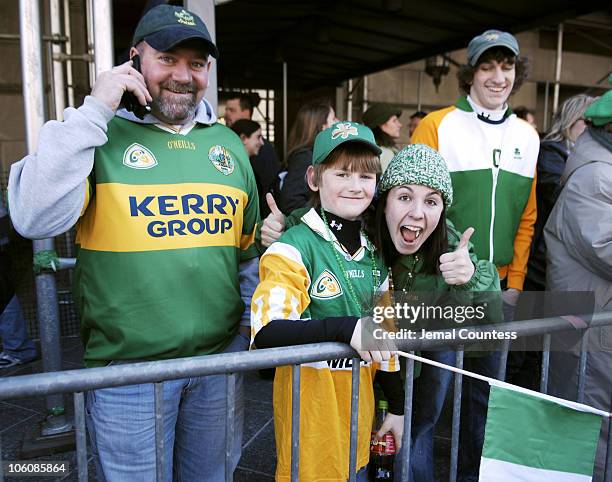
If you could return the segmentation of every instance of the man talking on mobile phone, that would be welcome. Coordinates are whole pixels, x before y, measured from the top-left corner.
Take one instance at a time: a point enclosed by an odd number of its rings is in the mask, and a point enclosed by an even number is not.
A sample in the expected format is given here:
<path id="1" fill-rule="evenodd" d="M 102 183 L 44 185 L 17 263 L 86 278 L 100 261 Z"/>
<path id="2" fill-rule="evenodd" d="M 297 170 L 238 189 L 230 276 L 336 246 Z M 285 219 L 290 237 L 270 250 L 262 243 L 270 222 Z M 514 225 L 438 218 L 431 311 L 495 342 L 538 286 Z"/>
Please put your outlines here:
<path id="1" fill-rule="evenodd" d="M 33 239 L 55 236 L 77 225 L 79 250 L 74 295 L 82 322 L 85 365 L 94 367 L 246 350 L 250 336 L 249 315 L 245 310 L 257 280 L 257 259 L 253 239 L 259 216 L 255 179 L 241 140 L 231 130 L 217 123 L 212 107 L 204 98 L 212 58 L 219 54 L 201 18 L 179 6 L 160 5 L 145 14 L 136 28 L 129 57 L 140 54 L 141 72 L 133 68 L 131 60 L 101 74 L 81 107 L 66 109 L 63 122 L 48 121 L 40 131 L 38 150 L 12 166 L 9 183 L 10 213 L 19 233 Z M 170 380 L 163 383 L 165 480 L 225 480 L 225 427 L 228 408 L 225 375 Z M 156 480 L 154 391 L 152 383 L 94 390 L 87 395 L 88 428 L 94 448 L 99 480 Z M 240 457 L 243 415 L 242 378 L 238 375 L 231 461 L 233 472 Z M 142 120 L 119 106 L 124 92 L 131 92 L 142 105 L 150 104 L 151 110 Z"/>

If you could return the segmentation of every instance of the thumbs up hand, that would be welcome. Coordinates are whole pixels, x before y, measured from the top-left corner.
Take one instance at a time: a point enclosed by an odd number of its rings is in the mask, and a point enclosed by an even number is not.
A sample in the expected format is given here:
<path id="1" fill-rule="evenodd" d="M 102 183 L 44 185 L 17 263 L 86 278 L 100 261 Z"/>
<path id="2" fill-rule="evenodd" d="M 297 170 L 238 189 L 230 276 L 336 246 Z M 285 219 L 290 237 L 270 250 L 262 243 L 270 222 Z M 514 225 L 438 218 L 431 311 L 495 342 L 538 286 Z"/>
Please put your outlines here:
<path id="1" fill-rule="evenodd" d="M 271 212 L 265 219 L 263 222 L 261 230 L 261 242 L 263 246 L 267 248 L 281 236 L 285 228 L 285 216 L 278 208 L 272 194 L 268 193 L 266 195 L 266 200 Z"/>
<path id="2" fill-rule="evenodd" d="M 440 265 L 440 269 L 445 281 L 449 285 L 461 285 L 467 283 L 471 278 L 475 271 L 475 267 L 470 258 L 469 254 L 468 245 L 470 238 L 474 234 L 475 229 L 470 226 L 462 235 L 458 246 L 455 251 L 443 254 L 439 257 Z"/>

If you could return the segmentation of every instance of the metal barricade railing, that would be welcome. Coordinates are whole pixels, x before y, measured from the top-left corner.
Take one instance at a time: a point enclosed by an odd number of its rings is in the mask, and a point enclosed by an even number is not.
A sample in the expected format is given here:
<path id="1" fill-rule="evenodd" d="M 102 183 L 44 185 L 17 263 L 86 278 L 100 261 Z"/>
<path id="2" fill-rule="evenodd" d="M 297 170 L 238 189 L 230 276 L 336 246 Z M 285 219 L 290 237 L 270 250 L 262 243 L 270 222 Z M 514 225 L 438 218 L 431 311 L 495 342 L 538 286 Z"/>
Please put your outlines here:
<path id="1" fill-rule="evenodd" d="M 0 382 L 0 400 L 74 392 L 74 401 L 78 481 L 88 480 L 85 417 L 85 390 L 154 382 L 155 410 L 156 469 L 158 482 L 163 480 L 164 466 L 163 407 L 162 382 L 181 378 L 222 374 L 228 374 L 227 392 L 228 414 L 226 422 L 226 480 L 231 481 L 230 455 L 233 439 L 235 384 L 235 373 L 292 364 L 292 446 L 291 481 L 297 481 L 299 464 L 300 388 L 300 364 L 310 362 L 352 357 L 352 387 L 349 458 L 350 482 L 355 480 L 357 453 L 357 427 L 359 395 L 359 359 L 349 346 L 338 343 L 322 343 L 292 347 L 290 351 L 284 347 L 261 350 L 121 365 L 10 377 Z M 543 335 L 542 391 L 546 392 L 552 332 L 576 330 L 574 326 L 561 317 L 504 323 L 504 331 L 515 331 L 518 337 Z M 404 432 L 402 443 L 401 480 L 408 480 L 410 448 L 414 360 L 407 359 L 405 383 L 405 403 Z M 584 334 L 590 329 L 612 325 L 612 312 L 589 315 L 589 325 L 583 329 L 577 399 L 582 400 L 584 395 L 587 352 Z M 462 375 L 456 373 L 453 409 L 450 480 L 456 480 L 459 442 L 459 421 Z M 428 350 L 445 346 L 456 346 L 456 367 L 463 365 L 463 340 L 449 341 L 441 337 L 437 339 L 407 340 L 397 344 L 405 351 Z M 609 430 L 605 480 L 612 475 L 612 430 Z M 500 324 L 466 329 L 470 332 L 477 333 L 500 327 Z M 509 345 L 505 344 L 500 358 L 506 359 Z M 0 470 L 0 482 L 3 478 Z"/>

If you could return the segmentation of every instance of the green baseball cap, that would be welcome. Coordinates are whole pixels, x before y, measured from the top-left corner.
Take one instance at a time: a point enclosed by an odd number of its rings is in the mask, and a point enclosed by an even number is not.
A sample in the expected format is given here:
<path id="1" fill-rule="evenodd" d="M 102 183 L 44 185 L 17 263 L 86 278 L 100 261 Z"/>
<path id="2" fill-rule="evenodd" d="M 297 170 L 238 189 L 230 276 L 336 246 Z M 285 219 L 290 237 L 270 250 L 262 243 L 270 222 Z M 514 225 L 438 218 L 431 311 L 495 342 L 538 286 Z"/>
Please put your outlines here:
<path id="1" fill-rule="evenodd" d="M 324 130 L 317 135 L 314 142 L 312 164 L 315 165 L 323 163 L 335 148 L 343 144 L 349 142 L 359 142 L 365 144 L 373 150 L 378 156 L 383 151 L 377 146 L 372 130 L 364 125 L 355 122 L 341 121 Z"/>
<path id="2" fill-rule="evenodd" d="M 504 47 L 508 49 L 516 56 L 518 56 L 520 52 L 518 42 L 514 36 L 510 33 L 497 30 L 488 30 L 483 33 L 473 38 L 468 45 L 467 50 L 467 58 L 468 64 L 475 67 L 481 55 L 487 50 L 494 47 Z"/>
<path id="3" fill-rule="evenodd" d="M 590 105 L 588 109 L 584 112 L 584 117 L 592 122 L 593 125 L 600 126 L 612 123 L 612 89 L 611 89 Z M 608 81 L 612 84 L 612 74 L 608 77 Z"/>
<path id="4" fill-rule="evenodd" d="M 159 51 L 166 52 L 188 40 L 201 40 L 205 45 L 208 53 L 215 58 L 218 58 L 218 50 L 213 42 L 206 26 L 199 16 L 181 7 L 169 5 L 158 5 L 147 12 L 141 19 L 136 28 L 132 42 L 134 46 L 144 40 L 152 47 Z"/>

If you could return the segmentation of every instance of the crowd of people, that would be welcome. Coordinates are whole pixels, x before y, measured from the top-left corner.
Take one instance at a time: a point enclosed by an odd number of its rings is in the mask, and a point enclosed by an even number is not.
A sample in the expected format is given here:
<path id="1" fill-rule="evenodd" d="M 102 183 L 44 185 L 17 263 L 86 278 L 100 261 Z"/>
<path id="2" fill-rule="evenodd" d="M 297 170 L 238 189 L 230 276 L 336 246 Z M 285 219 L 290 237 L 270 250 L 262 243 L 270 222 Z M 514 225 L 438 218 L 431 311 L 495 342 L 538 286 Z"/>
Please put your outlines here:
<path id="1" fill-rule="evenodd" d="M 9 182 L 10 215 L 17 232 L 34 239 L 55 236 L 77 225 L 79 246 L 74 296 L 82 322 L 85 366 L 94 367 L 330 341 L 348 343 L 361 356 L 356 480 L 367 481 L 376 384 L 390 409 L 375 437 L 391 432 L 400 449 L 404 424 L 404 392 L 401 366 L 394 344 L 364 336 L 372 327 L 371 309 L 420 293 L 499 293 L 500 303 L 487 310 L 489 322 L 511 321 L 521 292 L 526 289 L 589 290 L 596 292 L 597 310 L 612 310 L 612 90 L 598 100 L 582 95 L 566 101 L 552 130 L 541 143 L 537 131 L 513 112 L 507 102 L 527 78 L 528 65 L 513 34 L 490 29 L 472 39 L 458 74 L 460 96 L 454 105 L 429 113 L 417 112 L 410 117 L 410 145 L 401 147 L 401 108 L 375 103 L 363 115 L 363 123 L 338 120 L 330 102 L 316 101 L 301 106 L 289 134 L 285 180 L 279 182 L 280 162 L 253 116 L 258 99 L 241 92 L 226 100 L 224 127 L 205 98 L 211 58 L 220 54 L 201 18 L 181 7 L 162 5 L 149 10 L 136 26 L 129 61 L 100 74 L 82 106 L 65 110 L 64 121 L 48 121 L 41 130 L 37 150 L 12 166 Z M 163 383 L 164 480 L 225 480 L 227 411 L 234 411 L 233 445 L 227 454 L 233 472 L 240 457 L 245 410 L 243 377 L 237 374 L 235 406 L 227 406 L 225 375 L 185 378 Z M 154 480 L 156 472 L 154 386 L 145 384 L 91 390 L 87 395 L 87 425 L 99 480 Z M 351 359 L 302 364 L 299 481 L 349 480 L 349 458 Z M 449 370 L 420 365 L 415 389 L 409 466 L 411 481 L 434 481 L 434 435 L 452 379 Z M 463 383 L 458 481 L 477 481 L 488 402 L 488 383 L 465 377 Z M 291 367 L 277 367 L 274 385 L 274 414 L 278 480 L 288 480 L 291 470 Z M 587 403 L 610 410 L 610 351 L 602 328 L 596 335 L 601 346 L 586 383 Z M 489 378 L 499 375 L 500 353 L 494 349 L 466 356 L 464 368 Z M 142 119 L 120 105 L 126 90 L 152 110 Z M 454 366 L 455 350 L 424 351 L 421 356 Z M 394 331 L 398 320 L 385 319 L 384 329 Z M 602 471 L 603 451 L 596 461 L 596 478 Z M 134 56 L 140 55 L 141 72 L 133 67 Z"/>

